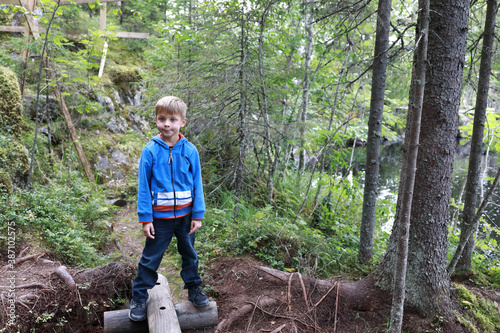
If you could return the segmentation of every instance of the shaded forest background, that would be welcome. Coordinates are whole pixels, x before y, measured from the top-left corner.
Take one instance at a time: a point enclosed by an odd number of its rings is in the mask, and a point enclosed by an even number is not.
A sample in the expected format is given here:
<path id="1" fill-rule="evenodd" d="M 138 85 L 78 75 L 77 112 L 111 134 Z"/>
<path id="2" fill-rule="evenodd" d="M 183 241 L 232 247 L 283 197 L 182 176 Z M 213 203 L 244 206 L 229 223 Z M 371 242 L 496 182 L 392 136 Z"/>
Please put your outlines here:
<path id="1" fill-rule="evenodd" d="M 10 221 L 15 223 L 17 253 L 34 243 L 68 266 L 94 267 L 117 259 L 108 249 L 118 205 L 130 207 L 136 201 L 137 163 L 142 148 L 156 132 L 154 125 L 154 105 L 161 96 L 177 95 L 188 104 L 188 123 L 183 133 L 200 151 L 208 211 L 203 230 L 198 234 L 201 263 L 222 256 L 251 255 L 266 265 L 323 279 L 343 274 L 354 281 L 366 277 L 380 262 L 385 252 L 396 213 L 397 191 L 379 187 L 374 223 L 373 257 L 360 262 L 359 257 L 365 166 L 371 93 L 377 18 L 377 1 L 310 2 L 306 1 L 136 1 L 108 2 L 106 30 L 99 30 L 100 3 L 63 5 L 43 0 L 32 13 L 42 29 L 51 29 L 35 40 L 20 33 L 1 32 L 0 64 L 2 80 L 0 126 L 0 195 L 2 199 L 0 244 L 7 252 Z M 414 52 L 416 47 L 417 1 L 392 1 L 388 41 L 386 83 L 380 132 L 375 137 L 384 145 L 401 149 L 404 139 Z M 455 136 L 457 156 L 469 155 L 486 9 L 485 1 L 472 1 L 470 9 L 458 127 Z M 500 282 L 498 193 L 480 221 L 470 267 L 461 278 L 478 287 L 497 289 Z M 499 57 L 495 38 L 482 151 L 481 199 L 491 185 L 498 164 L 499 138 L 498 71 Z M 447 259 L 451 259 L 460 240 L 464 188 L 458 189 L 449 204 Z M 467 329 L 492 332 L 500 329 L 497 306 L 491 303 L 490 315 L 464 315 Z M 27 14 L 17 5 L 0 5 L 0 25 L 21 26 Z M 78 137 L 73 139 L 61 111 L 64 98 Z M 117 38 L 116 31 L 149 32 L 148 39 Z M 90 166 L 90 173 L 85 171 L 75 144 L 80 144 Z M 99 74 L 104 47 L 107 51 L 102 78 Z M 480 307 L 465 299 L 464 309 Z M 465 187 L 466 176 L 462 174 L 456 182 Z"/>

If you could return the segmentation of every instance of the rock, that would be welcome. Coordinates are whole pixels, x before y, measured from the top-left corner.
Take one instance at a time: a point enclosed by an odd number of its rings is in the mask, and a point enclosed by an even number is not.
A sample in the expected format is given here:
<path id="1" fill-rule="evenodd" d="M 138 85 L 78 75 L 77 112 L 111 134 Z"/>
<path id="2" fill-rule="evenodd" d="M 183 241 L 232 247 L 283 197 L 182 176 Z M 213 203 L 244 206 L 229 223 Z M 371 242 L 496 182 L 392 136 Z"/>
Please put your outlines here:
<path id="1" fill-rule="evenodd" d="M 112 176 L 113 179 L 118 180 L 122 179 L 124 178 L 123 174 L 119 171 L 115 170 L 117 171 L 113 171 Z"/>
<path id="2" fill-rule="evenodd" d="M 95 166 L 98 171 L 104 171 L 108 170 L 111 166 L 107 155 L 104 156 L 98 155 L 96 164 Z"/>
<path id="3" fill-rule="evenodd" d="M 128 163 L 127 157 L 122 151 L 118 150 L 114 150 L 112 153 L 112 160 L 117 163 L 119 164 L 123 164 L 127 166 L 129 166 L 129 161 Z"/>
<path id="4" fill-rule="evenodd" d="M 137 132 L 144 134 L 149 127 L 149 124 L 147 120 L 140 116 L 130 112 L 129 117 L 132 122 L 131 127 Z"/>
<path id="5" fill-rule="evenodd" d="M 97 98 L 98 103 L 108 112 L 113 113 L 115 112 L 115 107 L 111 98 L 107 96 L 100 96 L 100 94 Z"/>
<path id="6" fill-rule="evenodd" d="M 141 105 L 141 101 L 142 87 L 139 87 L 139 89 L 137 89 L 133 99 L 134 101 L 134 106 L 139 106 Z"/>
<path id="7" fill-rule="evenodd" d="M 115 206 L 120 207 L 125 207 L 128 203 L 128 201 L 124 199 L 120 198 L 111 198 L 113 199 L 106 200 L 106 204 Z"/>
<path id="8" fill-rule="evenodd" d="M 119 133 L 124 132 L 127 126 L 124 120 L 117 117 L 112 117 L 108 123 L 107 122 L 106 127 L 113 133 Z"/>

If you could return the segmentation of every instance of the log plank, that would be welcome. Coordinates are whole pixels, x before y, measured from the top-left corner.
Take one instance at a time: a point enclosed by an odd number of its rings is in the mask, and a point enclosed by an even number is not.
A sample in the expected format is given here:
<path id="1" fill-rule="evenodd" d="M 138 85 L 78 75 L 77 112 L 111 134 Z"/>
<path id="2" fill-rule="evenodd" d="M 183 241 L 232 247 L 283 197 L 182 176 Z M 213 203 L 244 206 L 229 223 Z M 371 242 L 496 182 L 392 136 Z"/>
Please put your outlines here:
<path id="1" fill-rule="evenodd" d="M 218 324 L 218 315 L 216 301 L 211 301 L 208 306 L 201 308 L 195 308 L 189 300 L 185 302 L 175 304 L 175 308 L 178 318 L 180 326 L 182 330 L 193 329 L 214 326 Z M 149 331 L 147 321 L 140 322 L 140 323 L 133 322 L 128 318 L 129 309 L 123 309 L 119 310 L 109 311 L 104 312 L 104 333 L 148 333 Z"/>
<path id="2" fill-rule="evenodd" d="M 167 279 L 164 275 L 158 273 L 158 280 L 155 287 L 152 288 L 149 292 L 149 297 L 147 303 L 147 319 L 150 333 L 181 333 L 181 329 L 179 323 Z"/>

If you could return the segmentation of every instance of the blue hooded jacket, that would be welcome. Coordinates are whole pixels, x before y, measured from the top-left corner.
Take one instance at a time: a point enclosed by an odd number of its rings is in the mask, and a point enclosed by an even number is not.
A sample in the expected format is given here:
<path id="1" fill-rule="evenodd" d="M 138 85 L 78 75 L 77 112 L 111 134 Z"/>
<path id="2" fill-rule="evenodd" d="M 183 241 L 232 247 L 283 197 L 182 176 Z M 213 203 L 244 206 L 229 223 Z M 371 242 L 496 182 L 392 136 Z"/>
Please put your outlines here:
<path id="1" fill-rule="evenodd" d="M 196 147 L 180 134 L 180 139 L 173 147 L 169 147 L 159 136 L 153 138 L 143 149 L 140 160 L 138 173 L 139 179 L 137 213 L 141 223 L 151 222 L 155 219 L 171 219 L 192 213 L 192 220 L 203 220 L 205 209 L 200 162 Z"/>

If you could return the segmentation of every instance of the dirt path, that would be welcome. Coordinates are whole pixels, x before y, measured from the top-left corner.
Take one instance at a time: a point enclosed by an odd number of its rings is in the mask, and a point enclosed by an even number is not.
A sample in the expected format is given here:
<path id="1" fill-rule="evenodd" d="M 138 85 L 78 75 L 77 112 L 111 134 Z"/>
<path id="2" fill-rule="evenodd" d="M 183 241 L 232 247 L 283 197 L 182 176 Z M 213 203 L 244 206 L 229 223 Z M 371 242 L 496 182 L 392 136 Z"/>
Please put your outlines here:
<path id="1" fill-rule="evenodd" d="M 136 267 L 140 259 L 145 240 L 141 227 L 137 219 L 136 206 L 132 204 L 129 204 L 118 212 L 112 224 L 113 233 L 111 237 L 114 241 L 114 246 L 110 248 L 114 256 L 115 260 L 125 260 Z M 187 300 L 187 291 L 183 290 L 183 282 L 180 276 L 180 263 L 175 254 L 176 248 L 174 239 L 164 256 L 158 272 L 166 276 L 169 281 L 171 291 L 175 303 L 183 302 Z"/>

